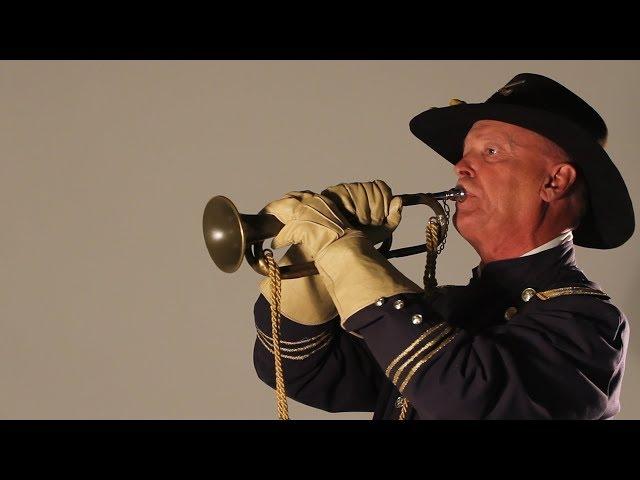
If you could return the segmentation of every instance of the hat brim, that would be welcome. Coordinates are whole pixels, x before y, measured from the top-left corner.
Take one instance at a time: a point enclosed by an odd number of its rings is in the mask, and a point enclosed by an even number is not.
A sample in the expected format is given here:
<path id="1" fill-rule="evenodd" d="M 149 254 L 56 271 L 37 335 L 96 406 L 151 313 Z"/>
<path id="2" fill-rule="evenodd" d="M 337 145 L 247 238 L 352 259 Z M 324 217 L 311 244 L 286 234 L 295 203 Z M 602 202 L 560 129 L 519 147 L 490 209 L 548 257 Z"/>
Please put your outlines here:
<path id="1" fill-rule="evenodd" d="M 452 164 L 456 164 L 462 157 L 463 144 L 466 135 L 475 122 L 482 120 L 494 120 L 512 124 L 537 132 L 562 147 L 582 171 L 587 185 L 589 204 L 587 211 L 573 235 L 575 244 L 588 248 L 607 249 L 618 247 L 628 240 L 634 232 L 635 224 L 633 207 L 625 182 L 605 150 L 583 130 L 571 121 L 544 110 L 516 105 L 483 103 L 479 104 L 461 104 L 448 107 L 430 109 L 414 117 L 410 123 L 410 130 L 413 134 Z"/>

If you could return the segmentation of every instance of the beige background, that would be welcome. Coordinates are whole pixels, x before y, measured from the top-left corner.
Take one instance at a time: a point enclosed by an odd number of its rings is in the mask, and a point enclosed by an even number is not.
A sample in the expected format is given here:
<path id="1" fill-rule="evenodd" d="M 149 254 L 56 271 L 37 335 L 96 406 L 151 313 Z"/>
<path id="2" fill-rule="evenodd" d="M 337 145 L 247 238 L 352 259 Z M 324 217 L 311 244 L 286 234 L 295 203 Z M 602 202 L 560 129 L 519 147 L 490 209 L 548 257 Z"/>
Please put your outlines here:
<path id="1" fill-rule="evenodd" d="M 215 194 L 228 195 L 243 213 L 254 213 L 289 190 L 319 190 L 339 182 L 385 179 L 397 194 L 442 190 L 456 184 L 452 168 L 409 133 L 408 120 L 428 107 L 446 105 L 453 96 L 472 102 L 482 101 L 520 71 L 550 75 L 582 96 L 600 112 L 610 128 L 608 150 L 626 180 L 633 200 L 640 198 L 638 115 L 640 108 L 640 62 L 607 61 L 100 61 L 0 62 L 0 216 L 2 220 L 0 264 L 0 419 L 271 419 L 276 416 L 272 391 L 258 380 L 252 366 L 252 351 L 255 335 L 252 310 L 260 277 L 245 264 L 232 276 L 216 269 L 205 248 L 200 225 L 205 203 Z M 619 419 L 640 418 L 640 338 L 632 328 L 640 312 L 639 242 L 636 234 L 625 246 L 608 252 L 577 248 L 578 264 L 609 293 L 631 320 L 632 330 Z M 439 267 L 439 282 L 465 284 L 478 256 L 453 228 Z M 394 240 L 395 247 L 420 243 L 426 208 L 408 207 Z M 327 414 L 291 401 L 292 418 L 370 418 L 370 413 Z M 409 277 L 420 283 L 424 259 L 421 255 L 392 261 Z"/>

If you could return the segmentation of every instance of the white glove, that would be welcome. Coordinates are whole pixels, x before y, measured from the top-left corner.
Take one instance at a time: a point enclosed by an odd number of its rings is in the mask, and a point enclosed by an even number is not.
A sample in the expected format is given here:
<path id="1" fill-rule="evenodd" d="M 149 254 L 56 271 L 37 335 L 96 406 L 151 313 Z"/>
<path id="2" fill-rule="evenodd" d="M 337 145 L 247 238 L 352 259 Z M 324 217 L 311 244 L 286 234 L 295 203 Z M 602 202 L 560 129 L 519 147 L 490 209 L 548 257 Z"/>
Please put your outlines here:
<path id="1" fill-rule="evenodd" d="M 375 180 L 371 182 L 342 183 L 323 190 L 322 195 L 332 200 L 343 212 L 352 225 L 363 232 L 370 239 L 374 245 L 381 242 L 390 236 L 401 221 L 402 200 L 399 196 L 394 197 L 389 186 L 383 180 Z"/>

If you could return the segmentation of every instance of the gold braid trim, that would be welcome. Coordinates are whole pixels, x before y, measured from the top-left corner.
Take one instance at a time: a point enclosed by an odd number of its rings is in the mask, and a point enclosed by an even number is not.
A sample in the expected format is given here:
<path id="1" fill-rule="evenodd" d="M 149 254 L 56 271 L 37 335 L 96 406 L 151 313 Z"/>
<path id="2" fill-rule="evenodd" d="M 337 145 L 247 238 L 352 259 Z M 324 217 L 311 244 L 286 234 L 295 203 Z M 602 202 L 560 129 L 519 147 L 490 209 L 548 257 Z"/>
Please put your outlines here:
<path id="1" fill-rule="evenodd" d="M 600 290 L 587 287 L 563 287 L 561 288 L 553 289 L 541 292 L 536 292 L 536 297 L 542 300 L 546 300 L 561 296 L 568 295 L 582 294 L 583 295 L 591 295 L 601 297 L 609 297 L 606 293 Z"/>
<path id="2" fill-rule="evenodd" d="M 417 352 L 399 368 L 394 377 L 393 383 L 397 385 L 399 375 L 402 370 L 416 357 L 425 350 L 429 349 L 426 355 L 423 355 L 421 359 L 408 373 L 405 379 L 399 387 L 399 391 L 404 394 L 404 389 L 415 373 L 418 369 L 454 338 L 456 334 L 451 327 L 448 327 L 436 337 L 425 345 L 422 349 Z M 406 397 L 402 398 L 401 410 L 398 419 L 399 421 L 406 420 L 409 407 L 409 403 Z M 431 348 L 434 344 L 438 345 L 434 348 Z M 439 346 L 436 342 L 440 342 Z M 443 341 L 440 340 L 444 337 Z"/>
<path id="3" fill-rule="evenodd" d="M 438 343 L 442 338 L 448 335 L 452 332 L 452 328 L 448 326 L 434 338 L 428 342 L 421 348 L 415 353 L 398 368 L 392 380 L 395 385 L 397 386 L 403 371 L 409 366 L 413 360 L 426 350 L 430 351 L 432 347 Z"/>
<path id="4" fill-rule="evenodd" d="M 405 420 L 408 410 L 408 402 L 406 398 L 403 398 L 402 401 L 402 406 L 401 411 L 399 415 L 398 420 Z"/>
<path id="5" fill-rule="evenodd" d="M 313 337 L 307 338 L 296 341 L 287 341 L 280 339 L 280 343 L 284 345 L 298 345 L 316 340 L 326 335 L 331 335 L 331 331 L 325 331 Z M 259 335 L 263 336 L 263 338 L 268 339 L 272 341 L 271 337 L 261 330 L 262 329 L 256 328 Z"/>
<path id="6" fill-rule="evenodd" d="M 279 336 L 280 334 L 280 312 L 281 290 L 281 278 L 279 268 L 274 258 L 272 250 L 266 249 L 263 254 L 268 266 L 271 288 L 271 309 L 272 331 L 274 350 L 274 355 L 277 405 L 278 417 L 281 420 L 289 420 L 288 406 L 283 375 Z"/>
<path id="7" fill-rule="evenodd" d="M 281 354 L 282 358 L 285 358 L 289 360 L 303 360 L 309 357 L 315 353 L 321 350 L 328 345 L 331 341 L 331 335 L 329 335 L 323 339 L 324 341 L 321 340 L 305 347 L 297 348 L 288 348 L 280 347 L 281 352 L 292 352 L 290 353 L 298 352 L 312 348 L 321 343 L 319 347 L 307 353 L 299 355 L 289 355 Z M 266 339 L 258 335 L 258 339 L 263 346 L 273 354 L 273 344 Z"/>
<path id="8" fill-rule="evenodd" d="M 323 343 L 317 348 L 308 353 L 294 356 L 295 355 L 280 354 L 281 358 L 292 360 L 303 360 L 309 357 L 324 348 L 330 343 L 330 339 L 329 339 Z M 266 343 L 262 338 L 263 337 L 258 336 L 258 339 L 262 344 L 270 353 L 275 355 L 274 351 L 272 348 L 271 344 Z M 282 348 L 281 350 L 285 351 L 288 349 Z"/>
<path id="9" fill-rule="evenodd" d="M 332 336 L 328 331 L 325 335 L 318 340 L 310 344 L 300 347 L 294 348 L 280 347 L 280 350 L 284 352 L 299 352 L 310 349 L 324 341 L 324 343 L 329 343 L 330 339 Z M 263 332 L 259 331 L 258 333 L 258 337 L 262 342 L 264 344 L 268 344 L 271 348 L 273 345 L 273 341 L 271 337 L 265 336 Z M 280 343 L 283 344 L 282 340 Z"/>
<path id="10" fill-rule="evenodd" d="M 414 348 L 428 336 L 435 332 L 446 325 L 444 322 L 441 322 L 432 327 L 427 330 L 416 340 L 392 361 L 387 368 L 385 372 L 386 376 L 390 378 L 391 371 L 396 364 L 404 357 L 410 353 Z"/>
<path id="11" fill-rule="evenodd" d="M 439 351 L 445 346 L 453 340 L 457 334 L 457 332 L 455 332 L 449 336 L 442 341 L 436 348 L 431 350 L 424 358 L 414 365 L 414 367 L 410 370 L 402 384 L 400 385 L 399 389 L 401 393 L 404 393 L 404 390 L 408 383 L 420 367 L 427 362 Z"/>

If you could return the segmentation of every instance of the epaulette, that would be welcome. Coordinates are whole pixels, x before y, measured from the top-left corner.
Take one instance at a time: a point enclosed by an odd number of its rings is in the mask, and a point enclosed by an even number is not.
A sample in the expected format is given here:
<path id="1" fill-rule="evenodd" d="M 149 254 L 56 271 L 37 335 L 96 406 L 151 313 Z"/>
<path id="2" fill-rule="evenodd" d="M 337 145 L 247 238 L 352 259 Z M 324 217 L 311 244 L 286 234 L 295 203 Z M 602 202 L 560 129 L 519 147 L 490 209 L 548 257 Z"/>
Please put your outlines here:
<path id="1" fill-rule="evenodd" d="M 524 289 L 521 294 L 521 298 L 524 302 L 528 302 L 535 297 L 543 301 L 546 301 L 557 297 L 569 295 L 588 295 L 600 297 L 608 299 L 610 298 L 606 293 L 598 289 L 582 286 L 571 286 L 547 290 L 539 292 L 534 289 L 529 287 Z M 507 321 L 512 319 L 518 312 L 517 308 L 512 306 L 506 309 L 504 313 L 504 317 Z"/>
<path id="2" fill-rule="evenodd" d="M 541 300 L 545 301 L 556 297 L 568 295 L 588 295 L 610 298 L 606 293 L 598 289 L 581 286 L 571 286 L 569 287 L 564 287 L 537 292 L 535 289 L 529 287 L 523 290 L 521 294 L 521 297 L 524 302 L 529 302 L 534 296 Z"/>

